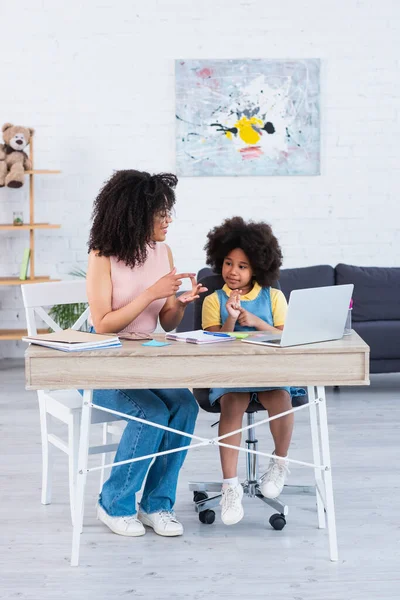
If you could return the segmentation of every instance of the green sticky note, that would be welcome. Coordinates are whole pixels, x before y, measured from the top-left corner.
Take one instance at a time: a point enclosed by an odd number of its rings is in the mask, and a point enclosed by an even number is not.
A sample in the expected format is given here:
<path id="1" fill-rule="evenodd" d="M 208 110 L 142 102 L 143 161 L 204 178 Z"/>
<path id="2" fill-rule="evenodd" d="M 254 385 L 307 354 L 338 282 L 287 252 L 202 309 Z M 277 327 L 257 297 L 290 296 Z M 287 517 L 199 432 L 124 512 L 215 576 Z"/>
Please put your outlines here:
<path id="1" fill-rule="evenodd" d="M 159 347 L 163 346 L 170 345 L 170 343 L 164 342 L 160 342 L 156 340 L 152 340 L 141 344 L 144 346 L 148 346 Z"/>
<path id="2" fill-rule="evenodd" d="M 249 333 L 239 332 L 229 332 L 229 336 L 234 337 L 237 339 L 243 339 L 248 337 L 249 335 Z"/>

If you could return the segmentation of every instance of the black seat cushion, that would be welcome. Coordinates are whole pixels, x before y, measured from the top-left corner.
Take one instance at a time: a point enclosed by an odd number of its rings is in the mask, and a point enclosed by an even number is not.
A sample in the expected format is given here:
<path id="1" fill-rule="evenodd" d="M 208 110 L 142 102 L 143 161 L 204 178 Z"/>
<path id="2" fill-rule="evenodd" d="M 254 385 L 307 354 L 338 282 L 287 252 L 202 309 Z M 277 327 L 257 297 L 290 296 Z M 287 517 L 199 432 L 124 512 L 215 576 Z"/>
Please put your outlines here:
<path id="1" fill-rule="evenodd" d="M 214 413 L 221 413 L 219 401 L 211 406 L 209 400 L 209 388 L 194 388 L 193 393 L 200 407 L 207 412 Z M 263 410 L 265 410 L 263 406 L 259 402 L 251 401 L 246 411 L 246 412 L 251 413 Z"/>

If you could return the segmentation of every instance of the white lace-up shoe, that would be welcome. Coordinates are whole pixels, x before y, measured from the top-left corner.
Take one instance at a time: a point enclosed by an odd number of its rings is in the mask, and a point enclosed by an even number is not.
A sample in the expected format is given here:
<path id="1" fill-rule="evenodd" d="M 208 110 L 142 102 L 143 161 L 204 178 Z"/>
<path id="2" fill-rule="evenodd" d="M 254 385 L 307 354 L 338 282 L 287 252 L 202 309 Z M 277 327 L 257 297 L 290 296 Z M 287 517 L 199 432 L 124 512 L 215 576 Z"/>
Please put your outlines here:
<path id="1" fill-rule="evenodd" d="M 177 519 L 173 511 L 161 511 L 153 513 L 146 513 L 140 509 L 138 516 L 142 524 L 153 528 L 158 535 L 170 537 L 182 535 L 183 533 L 183 526 Z"/>
<path id="2" fill-rule="evenodd" d="M 260 477 L 259 488 L 263 496 L 270 499 L 277 498 L 282 492 L 287 476 L 290 472 L 288 468 L 288 463 L 285 459 L 271 458 L 267 471 Z"/>
<path id="3" fill-rule="evenodd" d="M 239 522 L 244 517 L 244 511 L 242 503 L 243 493 L 243 488 L 241 484 L 230 485 L 222 489 L 222 497 L 220 502 L 221 508 L 221 519 L 225 525 L 233 525 Z"/>
<path id="4" fill-rule="evenodd" d="M 137 515 L 116 517 L 110 516 L 98 503 L 97 508 L 97 518 L 109 528 L 110 530 L 119 535 L 133 537 L 141 536 L 145 534 L 145 529 L 142 523 L 138 520 Z"/>

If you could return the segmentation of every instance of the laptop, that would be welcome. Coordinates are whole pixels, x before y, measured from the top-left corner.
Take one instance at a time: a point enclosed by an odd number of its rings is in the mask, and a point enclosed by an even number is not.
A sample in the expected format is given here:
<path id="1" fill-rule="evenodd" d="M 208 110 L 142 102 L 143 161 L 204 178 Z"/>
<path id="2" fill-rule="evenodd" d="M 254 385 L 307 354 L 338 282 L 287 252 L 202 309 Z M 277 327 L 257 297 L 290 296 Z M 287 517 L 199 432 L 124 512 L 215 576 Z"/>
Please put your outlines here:
<path id="1" fill-rule="evenodd" d="M 354 286 L 353 284 L 343 284 L 324 287 L 294 290 L 290 295 L 285 325 L 282 334 L 257 333 L 251 337 L 241 340 L 242 342 L 280 347 L 286 347 L 333 340 L 342 338 Z"/>

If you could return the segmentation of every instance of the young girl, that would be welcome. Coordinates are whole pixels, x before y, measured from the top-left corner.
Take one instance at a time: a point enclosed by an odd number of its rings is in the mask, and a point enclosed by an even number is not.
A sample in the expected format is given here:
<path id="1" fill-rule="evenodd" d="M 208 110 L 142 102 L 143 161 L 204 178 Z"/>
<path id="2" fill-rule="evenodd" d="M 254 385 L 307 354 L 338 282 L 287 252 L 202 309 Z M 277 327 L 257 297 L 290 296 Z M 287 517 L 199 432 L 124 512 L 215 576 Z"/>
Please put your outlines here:
<path id="1" fill-rule="evenodd" d="M 279 334 L 283 329 L 287 308 L 286 299 L 281 291 L 270 286 L 278 279 L 282 258 L 280 246 L 269 225 L 262 222 L 246 222 L 240 217 L 232 217 L 209 232 L 206 246 L 207 262 L 216 273 L 221 273 L 225 283 L 223 288 L 206 297 L 203 304 L 202 327 L 209 331 L 265 331 Z M 268 412 L 270 417 L 291 409 L 290 387 L 259 387 L 255 388 L 210 388 L 210 403 L 220 402 L 221 412 L 219 426 L 219 436 L 241 428 L 243 416 L 251 400 L 256 399 Z M 267 472 L 261 477 L 260 490 L 266 498 L 276 498 L 282 491 L 288 470 L 286 459 L 293 429 L 293 413 L 270 422 L 270 430 L 274 441 L 276 458 L 271 459 Z M 244 513 L 242 504 L 243 490 L 237 476 L 238 450 L 220 447 L 220 453 L 223 475 L 221 520 L 227 525 L 237 524 L 243 517 Z M 223 440 L 229 445 L 240 446 L 241 434 L 237 433 Z"/>
<path id="2" fill-rule="evenodd" d="M 89 243 L 89 262 L 87 276 L 88 299 L 94 328 L 98 333 L 113 332 L 153 332 L 159 320 L 165 331 L 173 330 L 181 321 L 187 304 L 199 297 L 198 292 L 206 289 L 196 284 L 193 273 L 176 273 L 171 252 L 165 241 L 175 200 L 174 189 L 178 180 L 171 174 L 151 174 L 134 170 L 117 171 L 106 183 L 95 200 Z M 183 528 L 173 512 L 178 476 L 187 451 L 180 451 L 157 457 L 151 465 L 151 459 L 115 466 L 103 487 L 98 502 L 98 518 L 114 533 L 125 536 L 142 536 L 146 525 L 162 536 L 175 536 L 183 534 Z M 107 389 L 94 391 L 95 404 L 189 433 L 193 432 L 198 411 L 198 406 L 191 392 L 185 389 Z M 147 455 L 187 445 L 187 438 L 128 419 L 115 458 L 116 462 Z M 175 297 L 184 277 L 191 277 L 193 290 Z M 146 478 L 138 514 L 136 505 L 136 495 Z"/>

